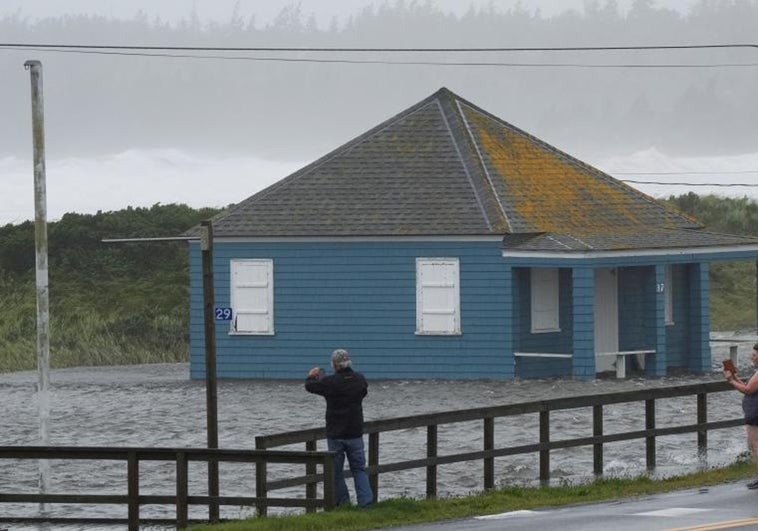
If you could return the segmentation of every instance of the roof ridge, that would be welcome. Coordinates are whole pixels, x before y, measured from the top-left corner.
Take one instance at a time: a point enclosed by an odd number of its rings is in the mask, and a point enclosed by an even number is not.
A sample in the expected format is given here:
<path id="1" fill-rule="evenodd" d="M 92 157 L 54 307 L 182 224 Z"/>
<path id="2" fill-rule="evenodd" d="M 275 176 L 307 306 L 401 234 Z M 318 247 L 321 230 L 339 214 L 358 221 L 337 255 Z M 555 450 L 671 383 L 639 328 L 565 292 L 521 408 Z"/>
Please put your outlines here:
<path id="1" fill-rule="evenodd" d="M 507 232 L 511 232 L 512 228 L 503 205 L 498 195 L 495 191 L 491 178 L 477 147 L 467 122 L 460 109 L 459 100 L 464 100 L 444 86 L 436 92 L 444 120 L 446 124 L 453 143 L 461 161 L 483 215 L 488 224 L 495 232 L 501 227 Z M 469 159 L 474 163 L 484 177 L 480 179 L 483 190 L 479 190 L 473 176 L 469 170 L 469 166 L 463 158 L 465 152 Z M 463 137 L 465 142 L 462 146 L 461 138 L 457 138 L 454 129 L 459 130 L 459 136 Z M 455 124 L 451 124 L 451 118 L 455 120 Z M 488 209 L 488 204 L 493 205 Z M 489 202 L 485 196 L 489 196 Z"/>

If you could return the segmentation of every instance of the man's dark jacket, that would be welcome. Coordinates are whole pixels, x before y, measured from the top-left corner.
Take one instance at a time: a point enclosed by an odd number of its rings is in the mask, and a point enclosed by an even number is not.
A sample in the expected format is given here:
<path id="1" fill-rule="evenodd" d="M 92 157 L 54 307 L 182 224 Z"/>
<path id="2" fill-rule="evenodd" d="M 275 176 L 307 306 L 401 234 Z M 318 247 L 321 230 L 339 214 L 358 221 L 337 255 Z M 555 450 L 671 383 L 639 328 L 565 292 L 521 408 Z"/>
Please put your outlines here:
<path id="1" fill-rule="evenodd" d="M 305 388 L 308 392 L 323 396 L 326 400 L 326 434 L 329 439 L 351 439 L 363 436 L 363 417 L 362 402 L 367 393 L 367 382 L 363 375 L 348 368 L 338 371 L 332 375 L 319 377 L 318 375 L 306 379 Z"/>

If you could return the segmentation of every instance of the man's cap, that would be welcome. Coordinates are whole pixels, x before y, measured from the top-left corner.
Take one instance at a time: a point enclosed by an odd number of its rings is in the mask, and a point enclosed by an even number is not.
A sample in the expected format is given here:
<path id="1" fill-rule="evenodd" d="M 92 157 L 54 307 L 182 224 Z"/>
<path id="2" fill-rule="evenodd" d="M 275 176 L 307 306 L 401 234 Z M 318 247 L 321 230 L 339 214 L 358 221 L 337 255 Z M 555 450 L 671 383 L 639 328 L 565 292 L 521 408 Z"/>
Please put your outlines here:
<path id="1" fill-rule="evenodd" d="M 351 366 L 351 359 L 349 354 L 347 350 L 342 349 L 334 350 L 331 356 L 331 361 L 335 368 L 339 369 L 349 367 Z"/>

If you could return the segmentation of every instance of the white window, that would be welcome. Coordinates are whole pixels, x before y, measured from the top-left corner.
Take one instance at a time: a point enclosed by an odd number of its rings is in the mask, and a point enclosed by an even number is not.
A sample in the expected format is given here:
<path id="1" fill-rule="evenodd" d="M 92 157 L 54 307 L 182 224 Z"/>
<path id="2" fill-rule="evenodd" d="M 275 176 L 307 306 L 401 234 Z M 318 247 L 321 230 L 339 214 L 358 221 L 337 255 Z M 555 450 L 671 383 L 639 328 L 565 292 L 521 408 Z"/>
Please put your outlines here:
<path id="1" fill-rule="evenodd" d="M 665 272 L 664 295 L 664 321 L 665 325 L 674 325 L 673 312 L 673 266 L 669 265 L 665 265 Z"/>
<path id="2" fill-rule="evenodd" d="M 416 316 L 416 333 L 431 335 L 452 335 L 461 334 L 460 315 L 460 293 L 459 260 L 455 258 L 417 258 L 416 263 L 417 309 Z"/>
<path id="3" fill-rule="evenodd" d="M 233 318 L 230 333 L 235 334 L 270 335 L 274 333 L 273 318 L 273 261 L 269 259 L 240 259 L 231 261 L 231 272 L 230 283 Z"/>
<path id="4" fill-rule="evenodd" d="M 531 268 L 531 333 L 560 332 L 559 321 L 559 277 L 557 268 Z"/>

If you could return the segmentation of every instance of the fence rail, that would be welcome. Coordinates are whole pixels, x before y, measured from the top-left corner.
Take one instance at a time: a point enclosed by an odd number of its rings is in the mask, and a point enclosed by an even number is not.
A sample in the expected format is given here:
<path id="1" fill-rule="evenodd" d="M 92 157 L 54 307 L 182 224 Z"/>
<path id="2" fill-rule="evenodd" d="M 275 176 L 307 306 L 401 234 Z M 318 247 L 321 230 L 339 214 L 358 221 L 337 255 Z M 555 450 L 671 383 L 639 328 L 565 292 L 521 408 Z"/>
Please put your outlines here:
<path id="1" fill-rule="evenodd" d="M 97 447 L 63 447 L 7 446 L 0 448 L 0 460 L 11 459 L 48 459 L 102 461 L 124 461 L 127 465 L 127 494 L 62 494 L 0 493 L 0 503 L 122 504 L 127 506 L 128 518 L 70 518 L 2 516 L 0 522 L 27 523 L 42 523 L 127 524 L 130 531 L 137 531 L 140 524 L 174 524 L 179 528 L 186 528 L 190 522 L 188 515 L 188 505 L 213 505 L 256 506 L 261 510 L 271 506 L 280 507 L 302 507 L 313 510 L 317 508 L 332 509 L 335 503 L 333 483 L 334 468 L 332 454 L 328 452 L 308 452 L 219 449 Z M 191 461 L 253 463 L 257 470 L 269 463 L 304 464 L 314 470 L 321 464 L 322 470 L 318 480 L 324 481 L 323 498 L 316 498 L 315 494 L 307 499 L 297 498 L 274 498 L 261 495 L 261 487 L 265 493 L 265 486 L 256 483 L 256 496 L 201 496 L 189 494 L 189 465 Z M 146 461 L 174 462 L 176 466 L 176 492 L 171 495 L 139 495 L 139 464 Z M 176 519 L 140 519 L 140 506 L 148 504 L 176 505 Z"/>
<path id="2" fill-rule="evenodd" d="M 661 388 L 561 398 L 378 420 L 365 423 L 364 431 L 368 436 L 368 462 L 367 471 L 375 500 L 378 498 L 379 476 L 383 473 L 422 468 L 426 468 L 426 497 L 437 496 L 437 468 L 441 465 L 469 461 L 482 461 L 483 487 L 491 490 L 495 485 L 494 458 L 533 453 L 539 454 L 539 480 L 544 483 L 550 480 L 550 454 L 551 450 L 588 446 L 593 447 L 593 473 L 599 476 L 603 473 L 604 447 L 607 443 L 640 439 L 645 439 L 646 466 L 650 471 L 656 467 L 656 437 L 697 432 L 698 452 L 706 452 L 708 431 L 738 426 L 744 423 L 742 418 L 708 422 L 707 398 L 709 394 L 734 390 L 728 383 L 719 381 Z M 426 458 L 379 464 L 380 433 L 414 428 L 426 428 Z M 438 426 L 472 421 L 482 421 L 482 450 L 444 455 L 438 453 Z M 495 444 L 495 419 L 527 414 L 539 414 L 538 442 L 530 444 L 498 448 Z M 550 412 L 592 407 L 592 434 L 581 438 L 550 440 Z M 645 429 L 607 434 L 603 430 L 604 406 L 640 402 L 644 405 Z M 660 400 L 688 396 L 696 397 L 696 414 L 690 423 L 674 426 L 656 427 L 656 402 Z M 326 438 L 325 428 L 309 429 L 256 437 L 256 448 L 261 450 L 302 443 L 311 451 L 317 449 L 317 441 Z M 264 467 L 256 470 L 258 483 L 266 486 L 260 495 L 265 495 L 272 490 L 306 484 L 306 496 L 314 496 L 316 482 L 323 479 L 309 469 L 304 476 L 268 481 Z"/>

